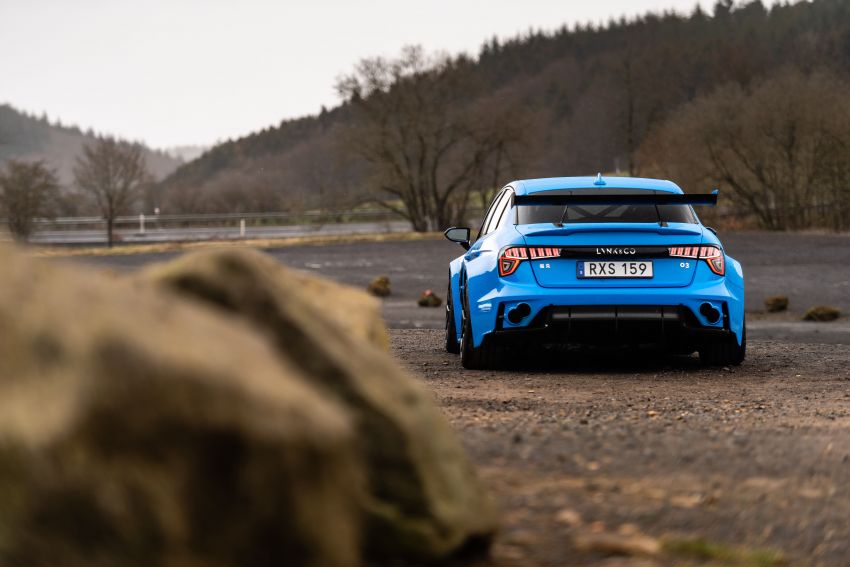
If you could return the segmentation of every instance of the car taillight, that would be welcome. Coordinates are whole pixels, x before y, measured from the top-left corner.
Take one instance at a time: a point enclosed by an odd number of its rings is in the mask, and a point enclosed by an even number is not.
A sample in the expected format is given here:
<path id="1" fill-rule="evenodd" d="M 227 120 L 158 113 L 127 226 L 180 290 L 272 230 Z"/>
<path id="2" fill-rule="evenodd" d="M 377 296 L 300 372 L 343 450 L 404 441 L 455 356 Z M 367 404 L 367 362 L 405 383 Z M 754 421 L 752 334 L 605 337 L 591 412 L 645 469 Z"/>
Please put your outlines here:
<path id="1" fill-rule="evenodd" d="M 722 250 L 716 246 L 711 245 L 709 246 L 681 246 L 668 248 L 670 257 L 679 257 L 699 259 L 705 260 L 712 272 L 723 277 L 725 273 L 725 259 Z"/>
<path id="2" fill-rule="evenodd" d="M 560 257 L 560 249 L 556 247 L 508 247 L 503 250 L 499 259 L 499 272 L 500 276 L 507 276 L 513 274 L 523 260 L 534 259 L 553 258 Z"/>
<path id="3" fill-rule="evenodd" d="M 518 267 L 521 261 L 528 258 L 528 250 L 524 247 L 508 247 L 502 251 L 499 260 L 499 272 L 500 276 L 506 276 L 514 273 Z"/>

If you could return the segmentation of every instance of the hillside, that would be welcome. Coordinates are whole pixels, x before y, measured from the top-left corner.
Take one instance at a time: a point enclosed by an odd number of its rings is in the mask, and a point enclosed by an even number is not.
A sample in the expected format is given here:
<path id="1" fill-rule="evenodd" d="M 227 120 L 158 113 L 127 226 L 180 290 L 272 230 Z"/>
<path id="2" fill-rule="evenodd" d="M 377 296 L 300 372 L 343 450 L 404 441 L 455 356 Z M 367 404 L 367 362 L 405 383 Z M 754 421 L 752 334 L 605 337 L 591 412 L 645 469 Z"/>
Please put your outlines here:
<path id="1" fill-rule="evenodd" d="M 0 167 L 8 159 L 43 160 L 50 166 L 55 169 L 62 185 L 70 187 L 73 183 L 73 168 L 76 158 L 81 154 L 83 146 L 96 140 L 95 133 L 85 132 L 76 127 L 69 127 L 51 123 L 43 118 L 38 118 L 19 111 L 7 104 L 0 104 Z M 148 167 L 157 180 L 163 179 L 170 174 L 180 165 L 180 161 L 162 152 L 150 150 L 146 150 L 145 155 Z"/>
<path id="2" fill-rule="evenodd" d="M 192 161 L 196 159 L 210 148 L 206 146 L 194 145 L 183 145 L 181 146 L 177 146 L 166 148 L 162 151 L 177 160 L 184 162 Z"/>
<path id="3" fill-rule="evenodd" d="M 735 3 L 723 0 L 709 14 L 698 9 L 689 15 L 650 14 L 634 20 L 612 21 L 603 27 L 583 26 L 527 34 L 508 41 L 489 40 L 469 63 L 456 66 L 456 73 L 466 73 L 479 90 L 460 102 L 470 112 L 482 111 L 495 100 L 518 111 L 523 133 L 522 150 L 499 175 L 500 182 L 516 177 L 586 174 L 598 171 L 642 173 L 639 148 L 648 134 L 677 109 L 725 84 L 745 87 L 792 67 L 807 72 L 821 68 L 842 76 L 850 75 L 850 4 L 844 0 L 817 0 L 766 8 L 761 2 Z M 368 198 L 375 190 L 368 177 L 369 165 L 340 147 L 351 118 L 350 106 L 345 104 L 321 114 L 284 122 L 251 135 L 216 146 L 196 160 L 181 167 L 161 184 L 172 209 L 195 210 L 260 210 L 322 205 L 346 206 Z"/>

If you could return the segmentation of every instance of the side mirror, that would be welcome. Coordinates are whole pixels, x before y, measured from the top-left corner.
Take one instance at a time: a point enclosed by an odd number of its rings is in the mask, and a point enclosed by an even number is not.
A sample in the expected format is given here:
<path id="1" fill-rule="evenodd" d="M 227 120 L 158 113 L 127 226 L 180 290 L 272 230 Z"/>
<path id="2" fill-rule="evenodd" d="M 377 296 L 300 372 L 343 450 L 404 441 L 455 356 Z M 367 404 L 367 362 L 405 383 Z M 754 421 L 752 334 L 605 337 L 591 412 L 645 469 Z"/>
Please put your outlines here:
<path id="1" fill-rule="evenodd" d="M 460 244 L 464 249 L 468 250 L 470 247 L 470 236 L 471 232 L 469 228 L 463 227 L 451 227 L 444 232 L 445 237 L 451 241 Z"/>
<path id="2" fill-rule="evenodd" d="M 717 230 L 711 227 L 704 227 L 715 235 L 717 235 Z"/>

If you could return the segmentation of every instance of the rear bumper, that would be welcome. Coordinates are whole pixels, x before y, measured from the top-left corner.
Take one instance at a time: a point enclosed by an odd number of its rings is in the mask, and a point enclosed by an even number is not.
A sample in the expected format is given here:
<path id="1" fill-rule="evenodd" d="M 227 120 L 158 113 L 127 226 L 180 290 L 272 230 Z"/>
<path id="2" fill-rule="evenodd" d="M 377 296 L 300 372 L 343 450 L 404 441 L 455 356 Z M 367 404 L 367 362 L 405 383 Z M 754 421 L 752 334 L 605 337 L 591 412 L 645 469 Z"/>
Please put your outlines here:
<path id="1" fill-rule="evenodd" d="M 665 342 L 684 340 L 696 342 L 735 335 L 740 345 L 743 334 L 744 307 L 744 288 L 736 284 L 739 278 L 719 277 L 699 273 L 690 286 L 675 288 L 593 288 L 556 290 L 541 288 L 535 284 L 515 282 L 492 289 L 469 306 L 473 329 L 474 345 L 479 346 L 488 335 L 500 341 L 521 339 L 525 335 L 534 335 L 536 340 L 549 339 L 553 342 L 598 342 L 611 336 L 609 341 L 629 342 L 633 337 L 651 336 Z M 522 303 L 529 304 L 529 315 L 519 321 L 510 321 L 506 315 L 512 308 Z M 699 312 L 703 303 L 709 303 L 724 315 L 713 322 Z"/>
<path id="2" fill-rule="evenodd" d="M 690 351 L 707 342 L 728 340 L 735 335 L 729 328 L 729 311 L 725 307 L 717 325 L 705 326 L 691 310 L 683 305 L 550 305 L 540 310 L 526 326 L 505 326 L 506 322 L 504 308 L 498 316 L 496 328 L 486 337 L 487 341 L 499 346 L 526 346 L 552 344 L 571 345 L 642 346 L 661 346 L 675 350 Z"/>

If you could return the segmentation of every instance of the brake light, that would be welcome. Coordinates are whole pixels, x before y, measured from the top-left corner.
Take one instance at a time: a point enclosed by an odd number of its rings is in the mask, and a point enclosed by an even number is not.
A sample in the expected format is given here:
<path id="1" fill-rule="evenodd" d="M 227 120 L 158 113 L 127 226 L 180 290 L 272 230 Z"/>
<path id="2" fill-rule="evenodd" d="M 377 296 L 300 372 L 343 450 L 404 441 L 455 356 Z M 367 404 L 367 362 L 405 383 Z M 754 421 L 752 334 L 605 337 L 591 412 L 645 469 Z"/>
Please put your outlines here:
<path id="1" fill-rule="evenodd" d="M 700 258 L 705 260 L 712 271 L 716 274 L 722 276 L 725 274 L 725 260 L 723 252 L 717 246 L 701 246 Z"/>
<path id="2" fill-rule="evenodd" d="M 560 248 L 554 247 L 517 247 L 506 247 L 502 252 L 499 259 L 499 274 L 504 277 L 513 274 L 517 269 L 523 260 L 534 259 L 553 258 L 560 257 Z"/>
<path id="3" fill-rule="evenodd" d="M 699 259 L 705 260 L 712 272 L 723 277 L 725 273 L 725 259 L 722 250 L 716 246 L 711 245 L 707 246 L 686 246 L 672 247 L 668 249 L 670 257 L 679 257 Z"/>
<path id="4" fill-rule="evenodd" d="M 524 247 L 510 247 L 503 250 L 499 260 L 499 272 L 500 276 L 506 276 L 514 273 L 522 260 L 527 259 L 528 255 L 527 249 Z"/>

